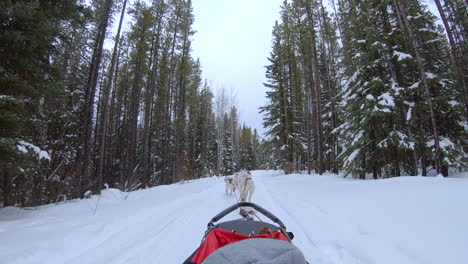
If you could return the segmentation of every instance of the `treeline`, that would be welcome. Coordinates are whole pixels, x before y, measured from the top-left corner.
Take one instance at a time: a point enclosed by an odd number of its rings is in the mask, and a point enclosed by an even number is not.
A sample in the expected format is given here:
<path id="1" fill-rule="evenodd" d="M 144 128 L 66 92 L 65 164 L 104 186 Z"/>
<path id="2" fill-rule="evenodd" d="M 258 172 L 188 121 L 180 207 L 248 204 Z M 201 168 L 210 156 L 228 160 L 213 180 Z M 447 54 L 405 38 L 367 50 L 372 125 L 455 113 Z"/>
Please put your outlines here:
<path id="1" fill-rule="evenodd" d="M 363 179 L 370 174 L 373 178 L 406 175 L 426 175 L 430 173 L 448 175 L 450 169 L 466 168 L 468 161 L 467 148 L 468 70 L 468 16 L 466 0 L 436 1 L 444 27 L 438 26 L 436 18 L 420 0 L 342 0 L 325 2 L 320 0 L 294 0 L 284 2 L 281 12 L 281 19 L 274 27 L 271 53 L 266 71 L 269 104 L 261 108 L 268 136 L 264 148 L 269 150 L 271 157 L 267 166 L 271 168 L 282 168 L 287 172 L 306 169 L 321 174 L 325 171 L 336 173 L 341 171 Z"/>
<path id="2" fill-rule="evenodd" d="M 194 19 L 190 0 L 168 0 L 138 1 L 131 5 L 125 0 L 106 0 L 18 1 L 6 0 L 0 2 L 0 141 L 0 205 L 32 206 L 82 197 L 86 194 L 99 192 L 107 186 L 127 191 L 217 174 L 229 174 L 240 168 L 253 169 L 256 165 L 254 151 L 259 145 L 258 135 L 248 127 L 239 125 L 235 103 L 227 104 L 222 100 L 231 100 L 224 90 L 215 97 L 207 81 L 202 80 L 200 62 L 191 56 L 192 26 Z M 124 33 L 122 29 L 124 17 L 130 15 L 131 25 Z M 113 48 L 105 49 L 106 38 Z"/>

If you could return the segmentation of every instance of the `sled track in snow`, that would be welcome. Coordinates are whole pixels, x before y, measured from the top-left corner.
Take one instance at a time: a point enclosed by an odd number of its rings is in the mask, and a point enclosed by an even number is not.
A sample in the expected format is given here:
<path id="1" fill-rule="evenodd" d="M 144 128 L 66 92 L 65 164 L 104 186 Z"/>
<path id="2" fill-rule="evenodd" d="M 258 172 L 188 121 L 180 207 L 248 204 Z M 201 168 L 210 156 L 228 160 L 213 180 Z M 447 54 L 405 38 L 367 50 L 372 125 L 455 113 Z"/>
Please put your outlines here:
<path id="1" fill-rule="evenodd" d="M 161 263 L 178 248 L 177 242 L 185 238 L 179 234 L 188 234 L 193 230 L 197 235 L 196 237 L 200 236 L 205 231 L 194 230 L 190 224 L 199 213 L 204 211 L 213 206 L 216 200 L 207 200 L 206 198 L 218 188 L 212 186 L 197 193 L 185 196 L 162 205 L 155 201 L 155 206 L 134 212 L 128 212 L 136 214 L 128 217 L 137 220 L 131 221 L 126 224 L 112 228 L 112 234 L 104 234 L 99 243 L 90 246 L 87 250 L 83 251 L 64 262 L 68 264 L 89 263 L 112 263 L 116 264 L 133 263 L 147 263 L 149 254 L 151 257 L 151 263 Z M 180 262 L 182 262 L 185 256 L 180 256 Z M 186 206 L 194 204 L 198 206 Z M 197 238 L 196 243 L 200 240 Z"/>
<path id="2" fill-rule="evenodd" d="M 302 233 L 298 228 L 293 228 L 296 226 L 303 230 L 302 226 L 297 221 L 293 219 L 293 215 L 281 205 L 278 201 L 279 200 L 268 188 L 266 183 L 262 177 L 255 177 L 257 189 L 254 198 L 257 197 L 263 198 L 265 203 L 264 207 L 267 208 L 282 220 L 288 228 L 288 231 L 293 231 L 295 235 L 294 243 L 301 248 L 301 250 L 310 263 L 315 263 L 315 257 L 313 262 L 311 256 L 307 253 L 317 252 L 319 249 L 317 245 L 313 239 L 306 233 Z M 300 243 L 303 241 L 296 241 L 304 234 L 309 243 Z"/>
<path id="3" fill-rule="evenodd" d="M 312 238 L 311 234 L 306 231 L 308 229 L 306 224 L 302 223 L 290 208 L 284 205 L 281 197 L 271 191 L 267 184 L 262 177 L 258 177 L 260 185 L 260 191 L 264 193 L 264 197 L 272 204 L 272 208 L 276 209 L 275 211 L 284 213 L 278 213 L 286 224 L 286 226 L 295 226 L 297 227 L 288 231 L 293 231 L 296 237 L 294 242 L 301 250 L 309 261 L 310 263 L 319 264 L 368 264 L 369 262 L 363 260 L 353 254 L 343 246 L 338 243 L 336 243 L 329 245 L 321 245 L 321 243 Z M 306 202 L 297 200 L 295 206 L 299 205 L 299 209 L 312 211 L 316 217 L 325 217 L 330 215 L 323 209 L 320 206 L 306 203 Z M 305 237 L 306 241 L 298 241 L 301 237 Z"/>

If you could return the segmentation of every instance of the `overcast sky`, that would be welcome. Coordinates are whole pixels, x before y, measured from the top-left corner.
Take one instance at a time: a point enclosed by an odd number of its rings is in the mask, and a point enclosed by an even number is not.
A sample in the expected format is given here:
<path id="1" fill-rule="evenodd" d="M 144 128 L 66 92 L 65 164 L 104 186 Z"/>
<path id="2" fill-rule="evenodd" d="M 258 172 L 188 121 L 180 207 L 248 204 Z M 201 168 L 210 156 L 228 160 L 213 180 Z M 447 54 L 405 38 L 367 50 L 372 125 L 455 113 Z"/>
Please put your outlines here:
<path id="1" fill-rule="evenodd" d="M 193 57 L 200 58 L 203 72 L 203 77 L 212 82 L 212 89 L 215 94 L 216 89 L 223 86 L 228 90 L 232 89 L 235 93 L 239 110 L 240 122 L 258 130 L 261 135 L 264 131 L 262 124 L 262 115 L 258 113 L 258 108 L 266 103 L 265 95 L 266 89 L 262 84 L 265 80 L 265 67 L 268 63 L 267 58 L 271 50 L 271 34 L 274 23 L 279 17 L 280 7 L 283 0 L 192 0 L 195 22 L 192 28 L 198 32 L 193 36 L 192 53 Z"/>

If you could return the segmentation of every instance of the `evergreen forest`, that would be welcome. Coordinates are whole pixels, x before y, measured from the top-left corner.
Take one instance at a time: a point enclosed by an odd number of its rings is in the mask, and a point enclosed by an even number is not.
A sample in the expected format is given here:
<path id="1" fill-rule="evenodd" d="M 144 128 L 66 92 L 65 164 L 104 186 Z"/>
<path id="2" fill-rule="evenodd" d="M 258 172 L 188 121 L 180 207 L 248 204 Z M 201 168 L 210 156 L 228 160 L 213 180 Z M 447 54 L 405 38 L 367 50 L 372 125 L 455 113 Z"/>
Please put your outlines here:
<path id="1" fill-rule="evenodd" d="M 280 18 L 272 27 L 271 52 L 265 70 L 268 103 L 258 110 L 264 119 L 265 135 L 259 135 L 256 129 L 240 121 L 236 97 L 223 88 L 215 87 L 203 77 L 202 58 L 192 57 L 192 41 L 196 36 L 192 0 L 32 0 L 1 0 L 0 5 L 0 206 L 30 207 L 70 200 L 100 193 L 103 188 L 117 188 L 125 192 L 209 176 L 230 175 L 240 170 L 269 169 L 318 174 L 329 172 L 362 179 L 392 177 L 404 175 L 444 175 L 468 169 L 468 13 L 466 0 L 433 0 L 437 10 L 431 11 L 422 0 L 286 0 L 282 3 Z"/>

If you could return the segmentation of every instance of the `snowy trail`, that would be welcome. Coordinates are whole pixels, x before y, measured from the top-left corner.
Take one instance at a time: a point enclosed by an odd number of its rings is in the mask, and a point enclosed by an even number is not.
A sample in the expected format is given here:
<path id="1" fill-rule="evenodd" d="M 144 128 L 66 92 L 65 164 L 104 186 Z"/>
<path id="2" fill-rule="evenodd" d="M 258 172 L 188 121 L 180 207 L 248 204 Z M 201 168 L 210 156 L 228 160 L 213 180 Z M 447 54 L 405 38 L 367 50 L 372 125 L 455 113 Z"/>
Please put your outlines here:
<path id="1" fill-rule="evenodd" d="M 109 238 L 100 245 L 82 254 L 69 263 L 144 263 L 151 259 L 151 263 L 165 263 L 166 260 L 173 258 L 175 263 L 181 263 L 188 256 L 173 254 L 182 250 L 181 245 L 187 244 L 187 240 L 193 240 L 190 238 L 196 238 L 189 245 L 188 250 L 194 250 L 200 241 L 202 232 L 206 227 L 207 221 L 205 212 L 210 212 L 215 208 L 219 211 L 232 204 L 219 191 L 220 180 L 219 184 L 212 184 L 200 193 L 188 195 L 163 205 L 156 205 L 139 215 L 139 222 L 130 222 L 125 229 Z M 214 194 L 219 195 L 221 199 L 212 199 Z M 124 241 L 124 243 L 117 244 L 117 249 L 115 241 Z M 97 260 L 95 256 L 102 256 L 102 259 Z M 115 252 L 120 252 L 116 256 Z"/>
<path id="2" fill-rule="evenodd" d="M 350 264 L 365 263 L 374 263 L 367 258 L 365 253 L 353 248 L 353 244 L 370 244 L 365 237 L 369 234 L 360 229 L 359 225 L 350 224 L 348 221 L 340 220 L 340 216 L 331 214 L 320 206 L 313 199 L 304 200 L 304 197 L 310 196 L 310 193 L 304 192 L 288 192 L 291 188 L 283 188 L 277 189 L 278 185 L 266 182 L 263 177 L 257 177 L 261 184 L 260 190 L 261 198 L 268 197 L 267 203 L 278 212 L 289 222 L 290 230 L 296 231 L 295 244 L 302 249 L 307 259 L 312 263 L 335 264 L 346 263 Z M 409 258 L 403 254 L 400 254 L 387 243 L 375 239 L 371 241 L 380 250 L 386 251 L 385 254 L 393 259 L 392 263 L 430 263 L 428 262 L 419 262 Z M 322 232 L 326 234 L 323 238 L 321 236 Z M 284 198 L 289 196 L 289 200 Z M 338 236 L 333 236 L 334 232 Z M 289 202 L 293 199 L 293 203 Z"/>
<path id="3" fill-rule="evenodd" d="M 375 181 L 361 181 L 349 179 L 342 179 L 332 175 L 285 175 L 271 171 L 253 171 L 253 177 L 257 187 L 252 202 L 257 203 L 280 218 L 295 235 L 294 244 L 299 247 L 311 264 L 366 264 L 395 263 L 410 264 L 467 263 L 468 252 L 465 248 L 468 242 L 468 179 L 449 179 L 414 177 L 406 177 Z M 29 211 L 6 207 L 0 211 L 0 263 L 65 263 L 69 264 L 88 263 L 182 263 L 199 244 L 209 220 L 217 213 L 236 202 L 235 196 L 225 196 L 223 177 L 212 177 L 179 184 L 164 186 L 124 194 L 115 189 L 105 190 L 100 198 L 95 196 L 88 200 L 78 200 L 64 204 L 43 206 Z M 224 220 L 239 218 L 235 213 L 227 216 Z M 267 218 L 259 214 L 263 221 Z"/>

